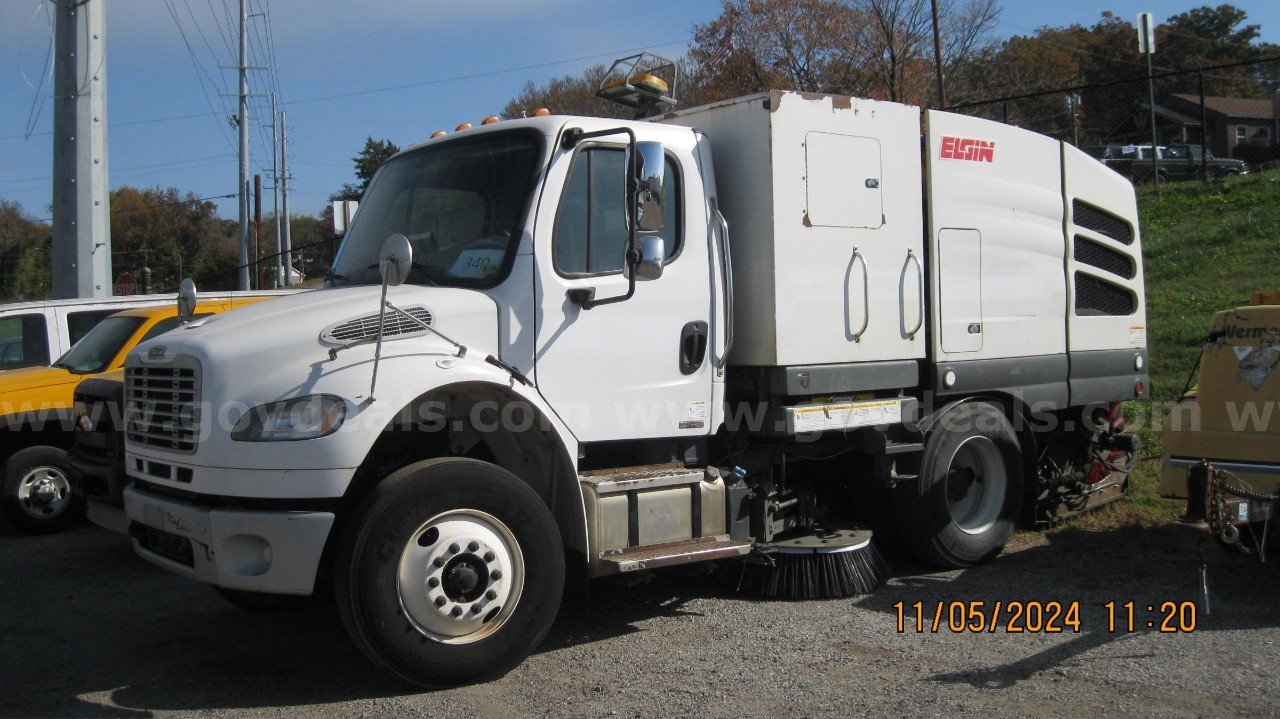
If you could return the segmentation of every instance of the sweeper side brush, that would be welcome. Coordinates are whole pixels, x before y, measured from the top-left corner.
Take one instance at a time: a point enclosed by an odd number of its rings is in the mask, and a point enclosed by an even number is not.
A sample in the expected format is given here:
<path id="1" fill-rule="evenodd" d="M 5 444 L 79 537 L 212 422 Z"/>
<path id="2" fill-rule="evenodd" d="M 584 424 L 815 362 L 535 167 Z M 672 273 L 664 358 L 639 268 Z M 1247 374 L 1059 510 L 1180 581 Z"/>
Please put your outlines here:
<path id="1" fill-rule="evenodd" d="M 892 573 L 887 562 L 871 541 L 872 533 L 864 529 L 834 529 L 815 529 L 813 533 L 757 545 L 753 555 L 726 567 L 726 579 L 737 591 L 769 598 L 806 599 L 834 598 L 870 593 L 884 585 Z"/>

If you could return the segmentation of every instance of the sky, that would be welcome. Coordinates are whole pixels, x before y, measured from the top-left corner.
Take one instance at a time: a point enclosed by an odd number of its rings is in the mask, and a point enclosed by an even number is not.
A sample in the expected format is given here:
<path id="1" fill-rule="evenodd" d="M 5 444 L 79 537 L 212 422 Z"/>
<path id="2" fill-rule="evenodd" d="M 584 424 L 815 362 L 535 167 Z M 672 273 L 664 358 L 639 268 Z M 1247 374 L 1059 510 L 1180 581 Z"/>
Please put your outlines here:
<path id="1" fill-rule="evenodd" d="M 612 0 L 474 0 L 448 3 L 437 0 L 250 0 L 253 64 L 270 67 L 250 73 L 253 92 L 275 91 L 278 107 L 287 112 L 292 213 L 318 214 L 332 192 L 354 179 L 351 158 L 369 137 L 390 139 L 402 146 L 427 138 L 431 132 L 494 115 L 530 81 L 540 83 L 644 48 L 676 57 L 686 49 L 694 25 L 717 17 L 721 0 L 647 0 L 642 4 Z M 236 112 L 235 100 L 217 94 L 236 90 L 236 72 L 217 68 L 234 62 L 236 0 L 89 0 L 106 3 L 110 186 L 173 186 L 204 198 L 235 193 L 237 180 L 236 136 L 227 119 Z M 0 198 L 19 202 L 30 217 L 48 220 L 50 199 L 52 103 L 46 56 L 50 45 L 49 0 L 0 0 Z M 1004 0 L 997 35 L 1029 34 L 1041 25 L 1092 24 L 1105 9 L 1130 20 L 1144 10 L 1160 19 L 1219 0 L 1168 0 Z M 256 99 L 251 115 L 251 172 L 262 172 L 269 187 L 271 114 L 265 97 Z M 1280 1 L 1235 0 L 1269 42 L 1280 43 Z M 236 199 L 217 199 L 219 215 L 232 219 L 237 213 Z M 265 192 L 265 213 L 270 213 L 270 192 Z"/>

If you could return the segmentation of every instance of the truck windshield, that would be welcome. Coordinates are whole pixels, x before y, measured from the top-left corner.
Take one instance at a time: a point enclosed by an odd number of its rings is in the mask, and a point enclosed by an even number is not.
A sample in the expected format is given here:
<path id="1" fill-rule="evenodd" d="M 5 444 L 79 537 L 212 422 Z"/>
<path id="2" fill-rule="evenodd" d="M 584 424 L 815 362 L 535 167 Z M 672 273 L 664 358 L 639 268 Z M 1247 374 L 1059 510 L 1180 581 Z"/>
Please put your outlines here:
<path id="1" fill-rule="evenodd" d="M 338 253 L 330 279 L 333 285 L 379 284 L 378 258 L 383 243 L 390 234 L 406 234 L 414 248 L 413 268 L 406 281 L 417 284 L 486 287 L 499 282 L 509 259 L 519 243 L 521 221 L 539 170 L 540 140 L 537 134 L 515 131 L 480 135 L 466 139 L 435 145 L 391 159 L 378 173 L 363 198 L 357 215 Z"/>
<path id="2" fill-rule="evenodd" d="M 90 374 L 104 371 L 143 322 L 145 318 L 129 316 L 105 318 L 51 366 L 64 368 L 75 374 Z"/>

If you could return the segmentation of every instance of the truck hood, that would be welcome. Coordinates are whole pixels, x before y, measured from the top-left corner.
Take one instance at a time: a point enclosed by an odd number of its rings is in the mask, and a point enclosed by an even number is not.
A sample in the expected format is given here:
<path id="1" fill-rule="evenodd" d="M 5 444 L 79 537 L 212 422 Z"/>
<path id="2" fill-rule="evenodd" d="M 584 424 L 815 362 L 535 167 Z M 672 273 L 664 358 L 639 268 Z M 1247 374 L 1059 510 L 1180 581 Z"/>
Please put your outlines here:
<path id="1" fill-rule="evenodd" d="M 14 393 L 30 391 L 45 388 L 73 385 L 91 375 L 77 375 L 59 367 L 29 367 L 14 370 L 0 371 L 0 398 L 8 397 Z"/>
<path id="2" fill-rule="evenodd" d="M 333 359 L 329 351 L 342 345 L 332 335 L 347 339 L 375 334 L 381 293 L 378 285 L 320 289 L 214 315 L 139 345 L 129 356 L 127 365 L 150 364 L 178 355 L 194 356 L 202 366 L 204 399 L 211 401 L 267 401 L 306 394 L 320 378 L 371 360 L 375 349 L 371 343 L 340 350 Z M 482 292 L 464 289 L 404 285 L 390 289 L 387 297 L 401 309 L 429 312 L 431 326 L 477 352 L 492 353 L 498 345 L 498 314 L 496 302 Z M 405 337 L 388 336 L 382 347 L 382 357 L 451 353 L 454 348 L 429 332 L 406 332 Z M 359 327 L 338 332 L 334 329 L 360 319 Z M 388 320 L 396 319 L 388 309 Z"/>

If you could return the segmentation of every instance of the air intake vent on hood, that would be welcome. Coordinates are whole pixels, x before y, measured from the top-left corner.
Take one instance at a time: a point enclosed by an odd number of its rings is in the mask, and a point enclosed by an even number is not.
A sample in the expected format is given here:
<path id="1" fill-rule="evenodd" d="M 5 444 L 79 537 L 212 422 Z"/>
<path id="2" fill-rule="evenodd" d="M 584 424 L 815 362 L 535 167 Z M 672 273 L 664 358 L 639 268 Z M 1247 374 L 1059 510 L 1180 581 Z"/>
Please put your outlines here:
<path id="1" fill-rule="evenodd" d="M 321 339 L 326 342 L 337 344 L 346 344 L 358 340 L 375 338 L 378 332 L 379 314 L 374 313 L 335 324 L 325 329 L 321 334 Z M 427 332 L 421 325 L 393 310 L 389 309 L 385 312 L 383 337 L 412 335 Z M 431 324 L 433 317 L 429 310 L 420 306 L 404 308 L 410 315 L 424 323 Z"/>

